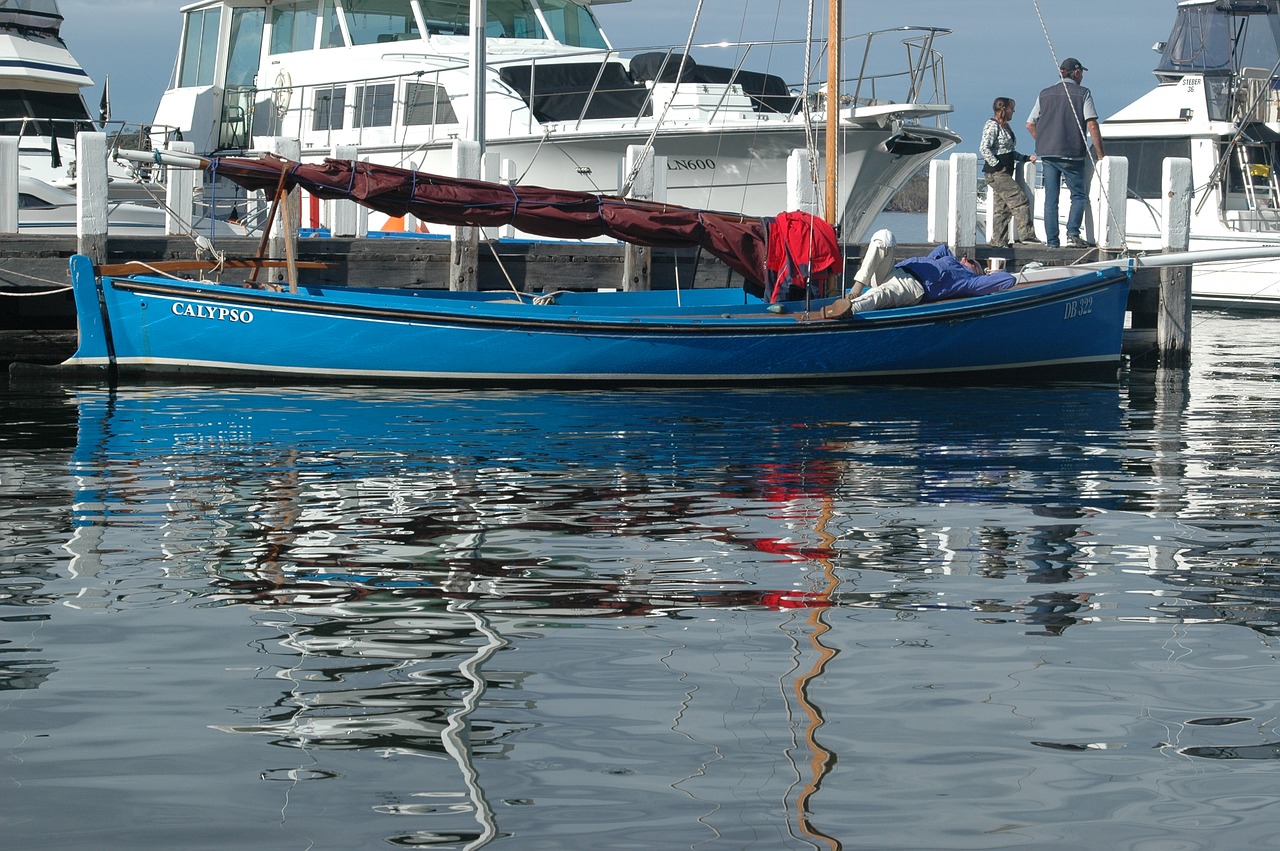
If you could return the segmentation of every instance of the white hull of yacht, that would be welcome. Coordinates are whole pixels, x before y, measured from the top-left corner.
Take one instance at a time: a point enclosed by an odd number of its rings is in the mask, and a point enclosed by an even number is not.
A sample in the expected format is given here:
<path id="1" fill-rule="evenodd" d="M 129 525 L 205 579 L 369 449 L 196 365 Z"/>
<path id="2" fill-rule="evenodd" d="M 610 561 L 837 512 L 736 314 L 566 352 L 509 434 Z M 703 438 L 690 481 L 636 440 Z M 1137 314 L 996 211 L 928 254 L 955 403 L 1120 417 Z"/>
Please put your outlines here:
<path id="1" fill-rule="evenodd" d="M 654 154 L 666 158 L 664 200 L 680 206 L 766 216 L 789 209 L 788 155 L 804 141 L 795 127 L 666 130 L 654 137 Z M 553 145 L 538 139 L 490 139 L 486 151 L 510 163 L 511 172 L 520 184 L 616 195 L 625 178 L 622 169 L 628 147 L 646 144 L 650 131 L 643 130 L 558 134 Z M 844 125 L 841 129 L 838 198 L 844 237 L 856 241 L 919 164 L 918 158 L 893 155 L 878 149 L 895 134 L 892 130 Z M 375 163 L 443 174 L 453 173 L 452 144 L 439 144 L 421 148 L 407 158 L 400 148 L 361 148 L 360 157 Z M 959 141 L 952 133 L 926 128 L 913 128 L 913 136 L 936 141 L 938 151 L 947 151 Z M 332 154 L 328 149 L 303 151 L 303 160 L 318 161 Z M 370 226 L 377 230 L 376 214 Z"/>
<path id="2" fill-rule="evenodd" d="M 1196 263 L 1192 276 L 1192 302 L 1194 307 L 1236 310 L 1280 311 L 1280 260 L 1260 259 L 1242 259 L 1229 261 Z M 1280 246 L 1280 230 L 1228 231 L 1221 221 L 1203 215 L 1192 221 L 1188 251 L 1217 251 Z M 1130 200 L 1126 211 L 1127 225 L 1124 244 L 1127 251 L 1139 253 L 1159 252 L 1163 250 L 1157 214 L 1146 202 Z M 1095 240 L 1096 205 L 1087 215 L 1082 231 L 1091 242 Z M 1038 235 L 1044 236 L 1044 219 L 1038 214 L 1035 219 Z M 1064 191 L 1059 208 L 1065 211 L 1070 203 Z M 1191 201 L 1193 211 L 1202 199 L 1197 196 Z M 1211 196 L 1205 206 L 1213 210 L 1215 199 Z M 1037 193 L 1036 209 L 1042 209 L 1042 199 Z M 1060 233 L 1065 235 L 1065 218 L 1061 224 Z"/>
<path id="3" fill-rule="evenodd" d="M 1192 274 L 1192 305 L 1198 308 L 1261 311 L 1280 311 L 1280 260 L 1266 259 L 1242 259 L 1230 261 L 1195 264 Z M 1280 246 L 1280 233 L 1234 233 L 1206 237 L 1202 231 L 1191 235 L 1188 251 L 1217 251 Z M 1130 229 L 1125 243 L 1129 250 L 1158 252 L 1162 249 L 1159 234 L 1137 232 Z"/>

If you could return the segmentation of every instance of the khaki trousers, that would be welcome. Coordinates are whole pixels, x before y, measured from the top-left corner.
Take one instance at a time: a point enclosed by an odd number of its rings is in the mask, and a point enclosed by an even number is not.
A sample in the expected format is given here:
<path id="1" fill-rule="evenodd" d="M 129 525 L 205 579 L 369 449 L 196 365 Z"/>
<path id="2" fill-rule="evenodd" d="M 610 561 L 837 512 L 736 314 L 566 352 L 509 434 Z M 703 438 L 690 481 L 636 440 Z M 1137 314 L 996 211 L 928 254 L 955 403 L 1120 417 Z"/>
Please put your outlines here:
<path id="1" fill-rule="evenodd" d="M 1019 241 L 1027 241 L 1035 238 L 1035 233 L 1031 218 L 1031 210 L 1025 194 L 1012 175 L 1005 172 L 993 172 L 986 175 L 986 180 L 992 191 L 994 208 L 992 226 L 992 233 L 988 235 L 988 244 L 999 246 L 1008 245 L 1010 220 L 1012 219 L 1016 228 L 1015 239 Z"/>

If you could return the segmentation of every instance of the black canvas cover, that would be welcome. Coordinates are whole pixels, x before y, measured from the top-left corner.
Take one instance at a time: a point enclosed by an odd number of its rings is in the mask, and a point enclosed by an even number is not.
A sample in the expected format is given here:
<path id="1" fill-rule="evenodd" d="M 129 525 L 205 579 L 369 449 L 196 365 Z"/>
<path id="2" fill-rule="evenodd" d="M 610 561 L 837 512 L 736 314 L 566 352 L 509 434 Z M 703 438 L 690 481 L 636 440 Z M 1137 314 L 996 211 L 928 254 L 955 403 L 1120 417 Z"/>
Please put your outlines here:
<path id="1" fill-rule="evenodd" d="M 750 97 L 757 112 L 773 112 L 789 114 L 798 106 L 798 98 L 790 92 L 784 80 L 776 75 L 702 64 L 679 53 L 651 52 L 635 55 L 630 64 L 632 77 L 637 81 L 676 82 L 678 77 L 683 82 L 718 84 L 734 83 L 741 86 L 745 94 Z"/>
<path id="2" fill-rule="evenodd" d="M 544 63 L 504 66 L 499 70 L 502 80 L 520 94 L 539 122 L 564 122 L 582 119 L 631 118 L 646 112 L 647 88 L 634 82 L 621 62 L 607 62 L 602 66 L 598 63 Z"/>

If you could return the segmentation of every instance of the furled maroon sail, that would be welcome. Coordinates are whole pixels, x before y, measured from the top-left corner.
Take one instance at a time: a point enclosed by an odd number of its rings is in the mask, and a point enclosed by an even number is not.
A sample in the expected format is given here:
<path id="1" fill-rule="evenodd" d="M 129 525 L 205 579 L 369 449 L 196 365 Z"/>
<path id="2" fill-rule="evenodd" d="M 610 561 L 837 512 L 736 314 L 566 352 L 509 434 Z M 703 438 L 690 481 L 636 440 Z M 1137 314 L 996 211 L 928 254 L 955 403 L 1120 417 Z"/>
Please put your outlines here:
<path id="1" fill-rule="evenodd" d="M 621 197 L 449 177 L 388 166 L 334 159 L 310 164 L 275 158 L 252 159 L 223 157 L 210 160 L 209 170 L 246 188 L 273 193 L 282 182 L 287 189 L 300 188 L 321 199 L 349 199 L 390 216 L 412 215 L 424 221 L 453 226 L 499 227 L 509 225 L 527 233 L 546 237 L 586 239 L 602 235 L 643 246 L 705 248 L 746 279 L 749 289 L 762 294 L 771 276 L 767 268 L 769 231 L 768 220 L 736 214 L 700 210 Z M 823 220 L 811 217 L 815 230 L 831 229 Z M 835 245 L 834 234 L 824 234 L 823 245 Z"/>

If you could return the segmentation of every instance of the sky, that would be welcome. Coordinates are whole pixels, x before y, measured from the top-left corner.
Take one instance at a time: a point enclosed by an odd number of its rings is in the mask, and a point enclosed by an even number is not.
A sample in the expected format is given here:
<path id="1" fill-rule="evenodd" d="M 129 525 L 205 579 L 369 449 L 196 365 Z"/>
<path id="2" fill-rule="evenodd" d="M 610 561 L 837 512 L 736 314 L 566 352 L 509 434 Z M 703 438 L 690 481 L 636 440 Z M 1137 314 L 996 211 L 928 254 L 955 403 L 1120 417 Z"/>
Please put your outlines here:
<path id="1" fill-rule="evenodd" d="M 1011 96 L 1019 103 L 1014 128 L 1020 128 L 1039 90 L 1056 80 L 1058 60 L 1075 56 L 1089 69 L 1084 78 L 1104 119 L 1154 87 L 1151 71 L 1158 58 L 1151 45 L 1169 37 L 1177 0 L 845 0 L 844 29 L 846 36 L 907 25 L 941 27 L 954 31 L 936 42 L 945 58 L 948 99 L 955 107 L 949 126 L 966 140 L 962 149 L 976 151 L 977 139 L 995 96 Z M 97 85 L 85 93 L 92 113 L 96 114 L 103 79 L 109 76 L 113 119 L 149 124 L 175 64 L 183 0 L 60 0 L 64 41 Z M 702 9 L 694 40 L 701 42 L 804 38 L 808 0 L 636 0 L 596 7 L 597 17 L 616 48 L 685 44 L 700 1 Z M 794 83 L 801 75 L 775 66 L 768 69 Z M 825 11 L 820 11 L 820 29 L 825 30 Z M 846 56 L 846 77 L 854 60 Z M 1030 147 L 1029 138 L 1022 137 L 1020 147 Z"/>

